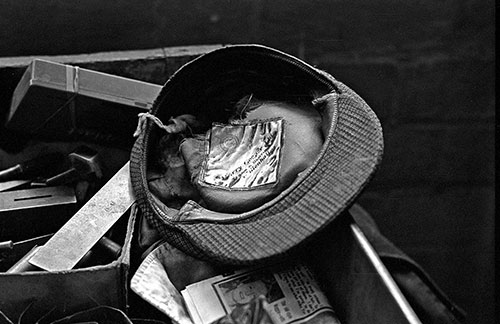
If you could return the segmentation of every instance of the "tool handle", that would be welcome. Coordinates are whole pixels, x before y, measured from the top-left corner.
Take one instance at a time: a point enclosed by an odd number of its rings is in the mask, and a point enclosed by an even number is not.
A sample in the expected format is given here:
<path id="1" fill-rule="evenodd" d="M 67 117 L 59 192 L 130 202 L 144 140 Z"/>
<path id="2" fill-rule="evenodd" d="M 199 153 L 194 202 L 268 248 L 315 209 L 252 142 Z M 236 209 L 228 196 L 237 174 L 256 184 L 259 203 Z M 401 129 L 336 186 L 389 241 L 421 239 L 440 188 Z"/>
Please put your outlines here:
<path id="1" fill-rule="evenodd" d="M 30 177 L 33 177 L 49 168 L 52 168 L 60 162 L 62 158 L 62 154 L 56 152 L 54 153 L 50 153 L 44 154 L 32 159 L 15 165 L 4 170 L 0 171 L 0 182 L 12 180 L 26 179 Z"/>
<path id="2" fill-rule="evenodd" d="M 0 251 L 8 250 L 12 250 L 13 248 L 13 241 L 11 240 L 7 241 L 0 242 Z"/>
<path id="3" fill-rule="evenodd" d="M 75 266 L 74 268 L 85 268 L 93 265 L 98 260 L 95 256 L 99 254 L 96 250 L 97 249 L 106 254 L 106 258 L 110 258 L 115 261 L 119 256 L 121 252 L 122 248 L 121 246 L 107 237 L 103 236 L 96 244 L 95 248 L 89 250 Z"/>
<path id="4" fill-rule="evenodd" d="M 74 268 L 76 269 L 79 268 L 85 268 L 91 266 L 94 252 L 93 250 L 89 250 L 75 266 Z"/>
<path id="5" fill-rule="evenodd" d="M 110 239 L 105 236 L 103 236 L 97 243 L 102 249 L 102 250 L 106 252 L 106 254 L 114 259 L 118 258 L 121 252 L 122 247 L 117 243 Z"/>
<path id="6" fill-rule="evenodd" d="M 0 182 L 3 182 L 16 179 L 18 177 L 22 174 L 22 166 L 19 164 L 16 165 L 0 171 Z"/>
<path id="7" fill-rule="evenodd" d="M 5 272 L 8 273 L 19 273 L 29 271 L 35 271 L 40 270 L 39 268 L 29 263 L 29 259 L 40 249 L 40 246 L 35 245 L 30 251 L 19 260 L 10 268 Z"/>

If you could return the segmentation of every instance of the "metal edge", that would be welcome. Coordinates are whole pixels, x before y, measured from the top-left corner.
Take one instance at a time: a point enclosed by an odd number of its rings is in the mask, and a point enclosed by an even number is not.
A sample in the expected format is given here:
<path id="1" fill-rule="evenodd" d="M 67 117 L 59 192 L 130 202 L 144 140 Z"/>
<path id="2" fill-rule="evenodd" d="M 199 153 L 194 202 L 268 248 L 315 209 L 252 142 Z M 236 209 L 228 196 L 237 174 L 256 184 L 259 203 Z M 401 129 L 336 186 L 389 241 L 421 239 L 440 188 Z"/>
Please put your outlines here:
<path id="1" fill-rule="evenodd" d="M 350 224 L 350 228 L 356 240 L 359 244 L 362 250 L 371 262 L 385 285 L 400 308 L 402 312 L 408 321 L 409 324 L 422 324 L 422 323 L 392 277 L 390 273 L 381 260 L 377 253 L 368 240 L 358 225 L 353 223 L 354 224 Z"/>

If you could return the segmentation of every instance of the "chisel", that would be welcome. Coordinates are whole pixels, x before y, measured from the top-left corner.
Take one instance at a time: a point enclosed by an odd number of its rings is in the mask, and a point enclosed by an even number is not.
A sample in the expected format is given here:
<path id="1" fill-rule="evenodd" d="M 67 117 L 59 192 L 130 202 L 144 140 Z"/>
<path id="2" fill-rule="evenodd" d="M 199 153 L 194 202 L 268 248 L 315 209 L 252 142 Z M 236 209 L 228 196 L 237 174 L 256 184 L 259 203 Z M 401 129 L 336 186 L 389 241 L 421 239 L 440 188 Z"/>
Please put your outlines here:
<path id="1" fill-rule="evenodd" d="M 62 154 L 57 152 L 40 155 L 32 159 L 15 165 L 3 170 L 0 170 L 0 182 L 12 180 L 28 179 L 29 178 L 38 175 L 38 173 L 46 171 L 48 169 L 53 168 L 61 162 L 62 158 Z"/>

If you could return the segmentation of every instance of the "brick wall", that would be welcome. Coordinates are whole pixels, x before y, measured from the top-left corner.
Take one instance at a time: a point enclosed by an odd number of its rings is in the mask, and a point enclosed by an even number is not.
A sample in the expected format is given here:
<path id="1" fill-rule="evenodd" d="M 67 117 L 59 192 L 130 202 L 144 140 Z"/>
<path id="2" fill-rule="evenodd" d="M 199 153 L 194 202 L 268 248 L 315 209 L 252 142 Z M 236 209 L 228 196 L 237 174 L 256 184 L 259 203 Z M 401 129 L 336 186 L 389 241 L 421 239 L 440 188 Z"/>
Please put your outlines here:
<path id="1" fill-rule="evenodd" d="M 91 0 L 79 3 L 62 1 L 39 2 L 11 0 L 0 3 L 0 56 L 43 54 L 61 54 L 213 43 L 259 43 L 268 45 L 298 56 L 328 72 L 354 89 L 371 105 L 381 119 L 385 134 L 386 152 L 379 173 L 359 201 L 373 215 L 384 234 L 421 264 L 448 295 L 469 313 L 469 323 L 493 323 L 494 189 L 494 133 L 495 97 L 494 2 L 490 0 L 419 0 L 399 1 L 321 0 L 307 1 L 289 0 L 203 1 L 199 0 L 106 2 Z"/>

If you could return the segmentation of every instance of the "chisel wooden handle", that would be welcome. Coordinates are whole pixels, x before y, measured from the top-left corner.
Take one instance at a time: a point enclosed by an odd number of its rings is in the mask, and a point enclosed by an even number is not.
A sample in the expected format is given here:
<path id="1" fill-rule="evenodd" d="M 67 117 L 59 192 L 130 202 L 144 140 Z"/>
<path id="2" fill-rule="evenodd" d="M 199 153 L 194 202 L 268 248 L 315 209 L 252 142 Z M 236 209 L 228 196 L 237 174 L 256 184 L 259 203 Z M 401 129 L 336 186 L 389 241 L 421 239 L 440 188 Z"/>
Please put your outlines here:
<path id="1" fill-rule="evenodd" d="M 9 240 L 11 241 L 8 241 L 0 242 L 0 251 L 11 250 L 13 249 L 13 241 Z"/>
<path id="2" fill-rule="evenodd" d="M 5 272 L 8 273 L 18 273 L 30 271 L 34 271 L 41 270 L 41 269 L 33 265 L 28 262 L 31 257 L 40 249 L 40 246 L 35 245 L 29 252 L 20 259 L 10 268 Z"/>
<path id="3" fill-rule="evenodd" d="M 0 171 L 0 182 L 12 180 L 24 179 L 36 176 L 37 173 L 45 171 L 48 168 L 54 168 L 54 165 L 57 165 L 62 159 L 62 155 L 59 153 L 47 153 L 39 156 L 33 159 L 17 164 L 6 169 Z"/>

